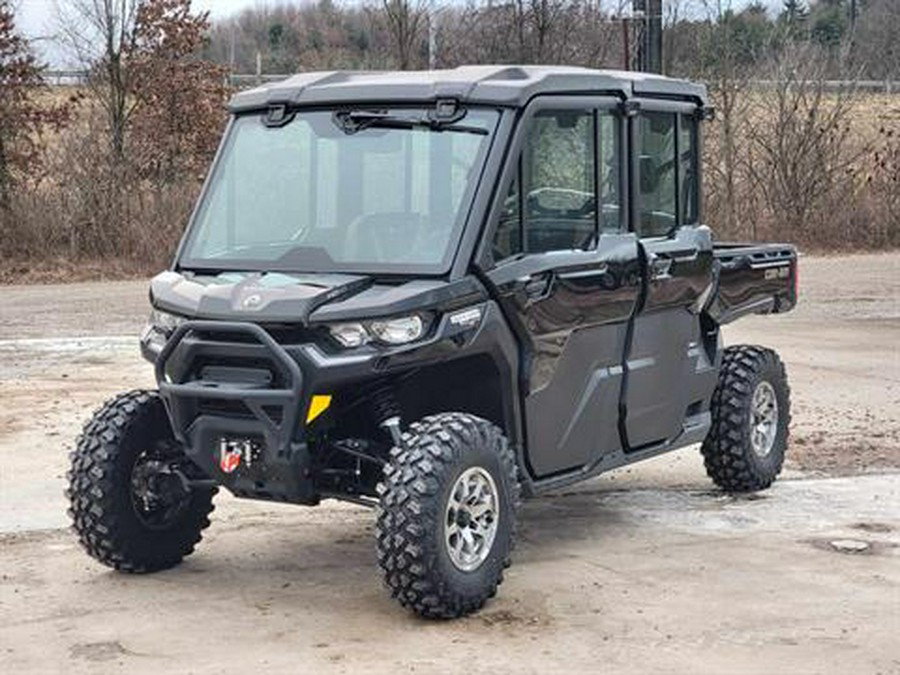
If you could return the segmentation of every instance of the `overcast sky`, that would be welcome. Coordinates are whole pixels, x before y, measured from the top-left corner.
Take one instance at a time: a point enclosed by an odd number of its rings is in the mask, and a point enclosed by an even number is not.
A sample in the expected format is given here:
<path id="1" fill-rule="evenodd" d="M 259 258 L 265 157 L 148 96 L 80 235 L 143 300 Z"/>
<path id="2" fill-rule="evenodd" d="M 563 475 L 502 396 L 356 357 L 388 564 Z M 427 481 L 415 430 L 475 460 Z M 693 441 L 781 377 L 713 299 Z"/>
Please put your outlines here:
<path id="1" fill-rule="evenodd" d="M 64 55 L 51 42 L 58 25 L 56 19 L 58 5 L 65 5 L 67 0 L 12 0 L 16 9 L 16 19 L 19 29 L 27 36 L 35 40 L 36 52 L 53 68 L 66 68 Z M 199 10 L 209 10 L 213 20 L 226 18 L 244 8 L 262 5 L 284 4 L 285 0 L 193 0 L 193 6 Z M 782 0 L 763 0 L 764 4 L 776 9 L 782 5 Z M 738 8 L 748 4 L 753 0 L 731 0 L 733 7 Z M 436 0 L 436 4 L 450 4 L 455 0 Z"/>
<path id="2" fill-rule="evenodd" d="M 58 29 L 57 16 L 58 6 L 65 5 L 67 0 L 12 0 L 16 10 L 16 20 L 18 28 L 28 37 L 36 40 L 35 46 L 41 57 L 53 67 L 60 68 L 65 67 L 64 55 L 52 45 L 52 37 Z M 213 20 L 225 18 L 244 8 L 267 3 L 263 0 L 193 0 L 193 6 L 200 10 L 209 10 Z"/>

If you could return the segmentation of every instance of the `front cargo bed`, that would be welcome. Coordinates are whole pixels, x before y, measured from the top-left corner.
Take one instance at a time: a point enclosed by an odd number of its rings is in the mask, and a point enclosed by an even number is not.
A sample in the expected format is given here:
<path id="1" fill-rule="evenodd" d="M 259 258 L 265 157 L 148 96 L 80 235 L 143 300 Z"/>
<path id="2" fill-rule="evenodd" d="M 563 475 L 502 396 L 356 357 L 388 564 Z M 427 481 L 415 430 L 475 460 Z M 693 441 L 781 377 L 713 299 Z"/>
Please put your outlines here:
<path id="1" fill-rule="evenodd" d="M 753 314 L 782 313 L 794 308 L 797 298 L 797 252 L 794 246 L 783 244 L 761 244 L 718 243 L 713 246 L 717 272 L 714 289 L 706 308 L 707 313 L 719 324 L 728 323 L 742 316 Z"/>

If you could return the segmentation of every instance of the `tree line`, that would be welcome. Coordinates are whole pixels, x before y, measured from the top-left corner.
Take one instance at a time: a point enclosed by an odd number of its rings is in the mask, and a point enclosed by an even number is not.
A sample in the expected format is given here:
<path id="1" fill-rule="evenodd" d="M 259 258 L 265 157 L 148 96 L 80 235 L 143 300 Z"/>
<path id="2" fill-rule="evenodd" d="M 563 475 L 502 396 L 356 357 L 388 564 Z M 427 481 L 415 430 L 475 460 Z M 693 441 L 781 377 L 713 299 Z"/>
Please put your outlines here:
<path id="1" fill-rule="evenodd" d="M 215 62 L 226 64 L 236 73 L 255 73 L 258 63 L 264 73 L 291 73 L 297 70 L 355 68 L 367 69 L 449 67 L 470 63 L 541 63 L 629 69 L 636 64 L 636 51 L 648 17 L 634 13 L 632 0 L 513 0 L 505 2 L 478 0 L 444 5 L 426 0 L 383 0 L 360 5 L 339 5 L 330 0 L 280 4 L 250 8 L 212 26 L 204 55 Z M 772 12 L 760 1 L 735 10 L 729 0 L 666 0 L 663 4 L 665 73 L 674 76 L 694 76 L 719 56 L 709 51 L 710 33 L 727 29 L 735 57 L 747 64 L 758 63 L 799 41 L 819 47 L 829 63 L 828 75 L 834 79 L 849 76 L 870 79 L 900 79 L 900 9 L 893 0 L 786 0 L 779 12 Z"/>
<path id="2" fill-rule="evenodd" d="M 441 5 L 424 0 L 372 0 L 363 4 L 340 5 L 328 0 L 255 6 L 214 24 L 188 0 L 68 0 L 59 4 L 59 41 L 88 74 L 83 87 L 49 88 L 31 46 L 17 29 L 11 0 L 0 0 L 0 280 L 54 273 L 100 260 L 108 273 L 144 273 L 165 265 L 183 228 L 223 128 L 230 73 L 289 73 L 309 70 L 450 67 L 465 63 L 535 63 L 634 68 L 647 22 L 627 0 L 471 0 L 465 4 Z M 900 80 L 900 17 L 895 0 L 787 0 L 775 14 L 754 3 L 736 11 L 727 0 L 669 0 L 663 3 L 665 73 L 707 81 L 719 115 L 708 127 L 704 155 L 707 220 L 723 237 L 784 239 L 818 247 L 883 247 L 900 245 L 900 108 L 896 98 L 864 96 L 851 85 L 860 78 Z M 835 92 L 825 83 L 835 78 L 852 84 Z"/>

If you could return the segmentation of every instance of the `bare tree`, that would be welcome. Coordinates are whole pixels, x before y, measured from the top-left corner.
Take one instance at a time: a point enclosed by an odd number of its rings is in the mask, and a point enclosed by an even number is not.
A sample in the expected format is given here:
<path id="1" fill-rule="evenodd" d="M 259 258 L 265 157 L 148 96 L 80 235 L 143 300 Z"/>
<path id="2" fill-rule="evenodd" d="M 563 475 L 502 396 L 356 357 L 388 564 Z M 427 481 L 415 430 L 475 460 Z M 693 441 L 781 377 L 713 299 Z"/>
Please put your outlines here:
<path id="1" fill-rule="evenodd" d="M 139 175 L 145 177 L 151 173 L 164 182 L 171 182 L 187 164 L 196 169 L 194 160 L 201 156 L 200 165 L 211 153 L 221 127 L 225 92 L 223 68 L 195 57 L 203 46 L 209 26 L 208 13 L 194 13 L 191 0 L 70 0 L 64 7 L 65 41 L 88 69 L 89 98 L 100 107 L 107 120 L 111 158 L 118 167 L 116 174 L 139 164 Z"/>
<path id="2" fill-rule="evenodd" d="M 900 8 L 896 0 L 868 0 L 857 24 L 853 47 L 860 62 L 869 77 L 900 80 Z"/>
<path id="3" fill-rule="evenodd" d="M 35 195 L 30 221 L 34 241 L 43 240 L 64 249 L 66 256 L 94 258 L 116 256 L 142 264 L 163 262 L 180 232 L 218 139 L 225 119 L 225 69 L 198 58 L 208 25 L 208 15 L 192 12 L 191 0 L 70 0 L 65 40 L 91 70 L 78 125 L 73 125 L 54 146 L 54 188 Z"/>
<path id="4" fill-rule="evenodd" d="M 392 53 L 396 62 L 396 67 L 402 70 L 407 70 L 418 65 L 417 48 L 422 42 L 424 29 L 429 18 L 428 5 L 425 0 L 382 0 L 381 8 L 391 39 Z"/>
<path id="5" fill-rule="evenodd" d="M 443 60 L 447 66 L 464 63 L 533 63 L 579 65 L 595 67 L 618 65 L 621 41 L 620 14 L 628 0 L 514 0 L 496 4 L 473 1 L 461 8 L 444 10 L 442 14 L 442 39 L 445 46 Z"/>
<path id="6" fill-rule="evenodd" d="M 202 174 L 216 149 L 225 118 L 224 111 L 228 89 L 225 83 L 226 68 L 194 57 L 202 46 L 209 26 L 208 13 L 193 14 L 190 0 L 149 0 L 138 8 L 134 29 L 133 48 L 128 55 L 129 63 L 130 95 L 134 101 L 131 135 L 135 162 L 140 176 L 150 178 L 157 184 L 167 184 Z"/>
<path id="7" fill-rule="evenodd" d="M 877 143 L 873 155 L 873 164 L 865 178 L 865 185 L 870 189 L 871 211 L 868 245 L 879 247 L 895 247 L 900 245 L 900 111 L 885 114 L 885 121 L 877 130 Z"/>
<path id="8" fill-rule="evenodd" d="M 69 0 L 59 7 L 61 35 L 76 57 L 89 73 L 88 84 L 92 98 L 102 106 L 108 120 L 110 145 L 113 156 L 116 160 L 123 160 L 125 155 L 125 143 L 127 124 L 137 102 L 128 95 L 131 88 L 129 73 L 126 64 L 128 53 L 134 49 L 134 27 L 138 9 L 144 0 Z"/>
<path id="9" fill-rule="evenodd" d="M 700 65 L 698 75 L 707 82 L 716 111 L 716 120 L 709 130 L 708 151 L 705 156 L 706 189 L 704 194 L 710 215 L 718 221 L 717 225 L 730 236 L 756 236 L 755 228 L 757 219 L 748 214 L 739 194 L 745 151 L 743 146 L 750 102 L 748 92 L 753 66 L 740 58 L 734 34 L 733 14 L 730 0 L 703 0 L 707 21 L 699 38 L 696 50 Z"/>
<path id="10" fill-rule="evenodd" d="M 848 223 L 839 221 L 848 212 L 842 205 L 853 203 L 859 184 L 856 173 L 858 160 L 870 150 L 867 144 L 851 144 L 851 120 L 855 110 L 856 96 L 852 88 L 834 92 L 827 87 L 828 63 L 816 46 L 809 43 L 789 46 L 773 60 L 766 74 L 775 84 L 759 96 L 750 114 L 754 121 L 748 128 L 750 174 L 767 209 L 770 221 L 779 223 L 796 240 L 813 242 L 817 239 L 840 238 L 835 229 L 848 231 Z"/>
<path id="11" fill-rule="evenodd" d="M 8 209 L 12 187 L 18 178 L 33 176 L 41 166 L 41 133 L 50 128 L 58 129 L 69 120 L 72 101 L 61 104 L 52 104 L 39 100 L 37 95 L 44 92 L 45 88 L 41 75 L 41 69 L 28 43 L 16 30 L 12 5 L 8 0 L 0 0 L 0 209 Z"/>

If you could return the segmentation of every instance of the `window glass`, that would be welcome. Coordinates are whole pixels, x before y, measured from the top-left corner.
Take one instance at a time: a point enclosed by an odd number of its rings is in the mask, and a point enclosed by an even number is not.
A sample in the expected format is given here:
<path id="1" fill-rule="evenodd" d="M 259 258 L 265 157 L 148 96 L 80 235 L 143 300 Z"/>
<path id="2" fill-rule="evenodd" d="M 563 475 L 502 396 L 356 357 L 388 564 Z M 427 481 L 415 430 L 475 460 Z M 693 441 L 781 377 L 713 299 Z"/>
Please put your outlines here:
<path id="1" fill-rule="evenodd" d="M 671 113 L 645 112 L 639 118 L 638 140 L 639 182 L 639 213 L 638 232 L 642 237 L 665 236 L 676 226 L 676 202 L 675 115 Z"/>
<path id="2" fill-rule="evenodd" d="M 376 119 L 349 131 L 340 125 L 332 111 L 302 111 L 281 128 L 267 128 L 257 114 L 236 118 L 187 241 L 180 265 L 199 268 L 298 271 L 358 271 L 398 269 L 434 273 L 445 269 L 455 250 L 459 231 L 471 201 L 498 116 L 495 111 L 471 108 L 459 123 L 432 129 L 425 109 L 394 109 L 378 112 L 392 117 Z"/>
<path id="3" fill-rule="evenodd" d="M 596 232 L 617 232 L 622 230 L 620 118 L 610 112 L 598 111 L 596 124 L 593 110 L 540 111 L 530 122 L 517 169 L 501 208 L 493 243 L 493 257 L 498 260 L 520 253 L 559 250 L 588 249 L 596 245 Z M 601 208 L 599 214 L 596 205 L 599 191 Z"/>
<path id="4" fill-rule="evenodd" d="M 493 255 L 495 260 L 500 260 L 522 252 L 523 249 L 520 206 L 519 173 L 519 164 L 514 178 L 510 186 L 507 196 L 502 205 L 498 223 L 493 242 Z"/>
<path id="5" fill-rule="evenodd" d="M 565 111 L 543 111 L 532 119 L 527 142 L 523 155 L 525 245 L 528 252 L 590 248 L 593 242 L 595 230 L 595 186 L 593 113 L 589 111 Z"/>
<path id="6" fill-rule="evenodd" d="M 518 166 L 518 174 L 512 182 L 502 207 L 493 243 L 494 258 L 498 260 L 524 251 L 535 252 L 558 250 L 588 249 L 595 244 L 598 223 L 601 231 L 617 231 L 621 229 L 619 119 L 601 111 L 595 130 L 594 113 L 589 110 L 540 111 L 531 121 Z M 600 181 L 601 213 L 597 213 L 597 177 Z M 595 165 L 595 155 L 601 164 Z"/>
<path id="7" fill-rule="evenodd" d="M 698 219 L 697 198 L 698 192 L 697 159 L 697 123 L 691 115 L 681 114 L 680 119 L 680 133 L 679 144 L 680 164 L 679 179 L 681 183 L 680 194 L 681 224 L 695 224 Z"/>
<path id="8" fill-rule="evenodd" d="M 601 113 L 598 118 L 598 154 L 600 182 L 600 202 L 601 206 L 600 227 L 600 232 L 619 232 L 622 228 L 621 192 L 620 173 L 620 119 L 616 116 Z"/>

